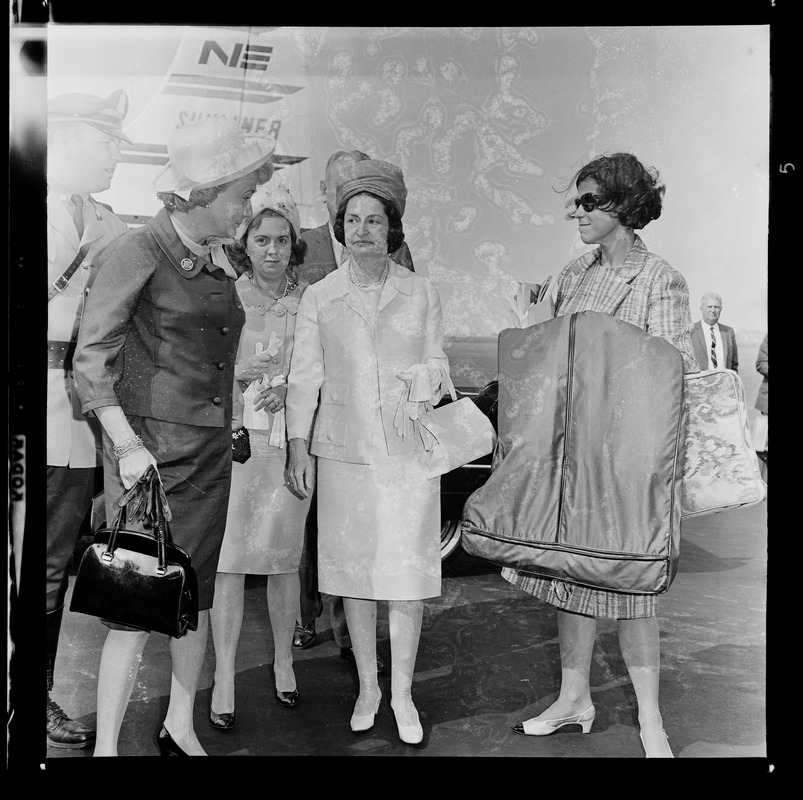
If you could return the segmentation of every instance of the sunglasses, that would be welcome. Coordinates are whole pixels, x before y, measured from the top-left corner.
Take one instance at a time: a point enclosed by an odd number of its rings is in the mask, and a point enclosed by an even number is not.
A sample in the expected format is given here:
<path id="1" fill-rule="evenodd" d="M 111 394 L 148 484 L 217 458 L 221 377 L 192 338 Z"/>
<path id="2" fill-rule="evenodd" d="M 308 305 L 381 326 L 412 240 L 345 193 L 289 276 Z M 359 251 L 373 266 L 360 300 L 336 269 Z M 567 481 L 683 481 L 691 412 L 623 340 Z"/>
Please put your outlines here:
<path id="1" fill-rule="evenodd" d="M 573 199 L 574 207 L 575 205 L 575 212 L 581 205 L 586 213 L 590 213 L 599 205 L 604 202 L 601 196 L 591 193 L 586 193 L 581 196 Z"/>

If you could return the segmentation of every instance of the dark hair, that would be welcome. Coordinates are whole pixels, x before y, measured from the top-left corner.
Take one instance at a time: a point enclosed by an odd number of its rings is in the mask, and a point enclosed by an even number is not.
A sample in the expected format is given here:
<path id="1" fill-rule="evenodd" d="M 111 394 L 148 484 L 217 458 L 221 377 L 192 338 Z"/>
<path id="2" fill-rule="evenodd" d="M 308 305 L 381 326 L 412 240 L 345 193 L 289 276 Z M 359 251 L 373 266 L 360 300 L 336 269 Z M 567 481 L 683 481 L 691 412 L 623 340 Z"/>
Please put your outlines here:
<path id="1" fill-rule="evenodd" d="M 187 200 L 172 192 L 158 192 L 157 197 L 169 212 L 177 211 L 186 213 L 197 207 L 207 207 L 216 199 L 219 194 L 228 184 L 222 184 L 220 185 L 201 190 L 193 189 Z"/>
<path id="2" fill-rule="evenodd" d="M 577 187 L 583 180 L 591 178 L 599 184 L 599 193 L 603 201 L 599 208 L 616 214 L 621 225 L 638 230 L 643 228 L 651 221 L 659 218 L 662 210 L 662 198 L 665 192 L 665 186 L 661 184 L 657 169 L 644 167 L 634 155 L 626 153 L 615 153 L 611 155 L 598 157 L 580 169 L 569 184 Z"/>
<path id="3" fill-rule="evenodd" d="M 249 232 L 265 218 L 272 217 L 283 219 L 287 221 L 285 217 L 272 209 L 264 208 L 258 214 L 251 218 L 243 235 L 234 243 L 225 247 L 226 252 L 230 261 L 239 273 L 252 271 L 252 265 L 246 249 L 246 243 Z M 303 240 L 298 239 L 292 227 L 288 221 L 291 239 L 291 252 L 288 267 L 295 267 L 302 264 L 307 250 L 307 243 Z"/>
<path id="4" fill-rule="evenodd" d="M 357 194 L 366 194 L 378 200 L 382 205 L 389 221 L 387 243 L 388 253 L 392 253 L 400 248 L 404 240 L 404 234 L 401 216 L 396 206 L 392 202 L 366 190 Z M 344 217 L 349 198 L 339 206 L 333 228 L 334 235 L 338 242 L 345 246 L 344 225 Z"/>
<path id="5" fill-rule="evenodd" d="M 177 211 L 186 213 L 196 207 L 207 207 L 216 199 L 218 195 L 235 181 L 229 181 L 212 187 L 201 189 L 192 189 L 187 200 L 171 192 L 158 192 L 157 197 L 170 212 Z M 272 165 L 270 162 L 259 167 L 255 171 L 257 185 L 268 182 L 273 173 Z"/>
<path id="6" fill-rule="evenodd" d="M 327 175 L 332 165 L 337 161 L 343 157 L 349 157 L 356 162 L 370 159 L 370 156 L 363 152 L 358 150 L 346 151 L 340 150 L 332 153 L 328 159 L 325 169 L 325 175 Z"/>

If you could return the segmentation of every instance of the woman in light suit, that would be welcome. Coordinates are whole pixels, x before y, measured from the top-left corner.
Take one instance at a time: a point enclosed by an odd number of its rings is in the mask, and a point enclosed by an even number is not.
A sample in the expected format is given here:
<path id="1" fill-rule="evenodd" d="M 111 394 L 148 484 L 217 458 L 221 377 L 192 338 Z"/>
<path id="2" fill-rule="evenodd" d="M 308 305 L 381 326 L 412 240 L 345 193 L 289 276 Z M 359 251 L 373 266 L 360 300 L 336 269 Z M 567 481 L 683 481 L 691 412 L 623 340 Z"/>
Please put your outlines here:
<path id="1" fill-rule="evenodd" d="M 392 663 L 391 702 L 401 740 L 416 745 L 424 734 L 410 693 L 423 613 L 423 599 L 440 595 L 439 508 L 439 479 L 426 479 L 417 455 L 416 414 L 427 401 L 435 404 L 450 387 L 439 297 L 430 281 L 395 264 L 387 255 L 400 247 L 406 192 L 401 171 L 390 163 L 368 159 L 355 165 L 353 177 L 338 188 L 335 236 L 350 251 L 350 259 L 306 291 L 299 306 L 295 344 L 287 391 L 288 486 L 295 495 L 306 498 L 313 490 L 315 472 L 310 453 L 318 458 L 318 557 L 320 591 L 342 597 L 359 675 L 360 691 L 349 726 L 355 732 L 371 729 L 382 698 L 376 671 L 376 600 L 388 600 Z"/>

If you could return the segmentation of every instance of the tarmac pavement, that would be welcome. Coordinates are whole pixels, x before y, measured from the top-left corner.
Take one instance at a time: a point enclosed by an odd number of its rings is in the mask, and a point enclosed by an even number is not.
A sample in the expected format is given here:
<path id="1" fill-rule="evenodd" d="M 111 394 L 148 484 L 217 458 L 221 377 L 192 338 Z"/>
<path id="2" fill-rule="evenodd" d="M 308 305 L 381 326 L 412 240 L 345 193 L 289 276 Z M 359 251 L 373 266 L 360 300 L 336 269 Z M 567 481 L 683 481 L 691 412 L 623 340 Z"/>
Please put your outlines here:
<path id="1" fill-rule="evenodd" d="M 356 673 L 339 655 L 325 614 L 319 619 L 317 644 L 295 654 L 297 682 L 303 698 L 296 708 L 286 709 L 273 702 L 272 649 L 263 578 L 247 579 L 245 617 L 237 660 L 237 724 L 227 733 L 212 728 L 207 721 L 207 706 L 214 665 L 211 635 L 195 708 L 195 724 L 200 740 L 211 756 L 462 757 L 643 759 L 634 693 L 619 649 L 615 621 L 599 620 L 591 673 L 592 693 L 598 715 L 588 736 L 572 725 L 548 737 L 517 736 L 510 725 L 535 715 L 551 703 L 559 688 L 560 670 L 555 611 L 504 581 L 495 566 L 466 557 L 463 565 L 444 577 L 442 597 L 427 602 L 413 690 L 425 734 L 423 744 L 411 748 L 398 739 L 390 706 L 390 655 L 386 604 L 379 603 L 378 650 L 388 667 L 380 677 L 383 698 L 374 729 L 356 736 L 348 726 L 356 694 Z M 694 519 L 684 523 L 678 574 L 659 607 L 662 652 L 661 703 L 666 732 L 677 759 L 729 759 L 768 772 L 772 765 L 767 733 L 767 503 Z M 70 715 L 94 725 L 97 671 L 106 629 L 94 618 L 66 612 L 62 630 L 54 697 Z M 149 640 L 120 735 L 120 756 L 156 756 L 153 738 L 165 712 L 171 671 L 166 637 L 154 634 Z M 42 765 L 48 769 L 90 759 L 92 751 L 47 748 Z"/>

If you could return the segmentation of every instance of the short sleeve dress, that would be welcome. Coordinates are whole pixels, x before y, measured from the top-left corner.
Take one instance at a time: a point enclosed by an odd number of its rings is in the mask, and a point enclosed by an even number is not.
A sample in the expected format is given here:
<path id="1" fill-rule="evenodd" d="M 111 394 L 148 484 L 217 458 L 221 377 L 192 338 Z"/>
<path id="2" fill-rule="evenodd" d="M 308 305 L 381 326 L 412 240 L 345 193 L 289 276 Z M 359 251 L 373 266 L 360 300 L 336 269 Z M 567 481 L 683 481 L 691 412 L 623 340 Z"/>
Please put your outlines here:
<path id="1" fill-rule="evenodd" d="M 287 453 L 283 414 L 275 415 L 266 410 L 254 411 L 253 406 L 257 385 L 251 384 L 245 391 L 235 382 L 233 416 L 233 428 L 238 428 L 242 424 L 249 430 L 251 457 L 244 463 L 233 463 L 231 491 L 218 572 L 265 575 L 290 573 L 298 569 L 302 550 L 305 524 L 311 498 L 300 500 L 289 491 L 284 482 L 284 471 Z M 303 279 L 290 294 L 274 302 L 251 283 L 247 275 L 242 275 L 235 284 L 246 314 L 236 362 L 263 350 L 275 350 L 270 371 L 263 376 L 263 381 L 287 375 L 292 354 L 297 309 L 302 293 L 308 285 Z"/>

